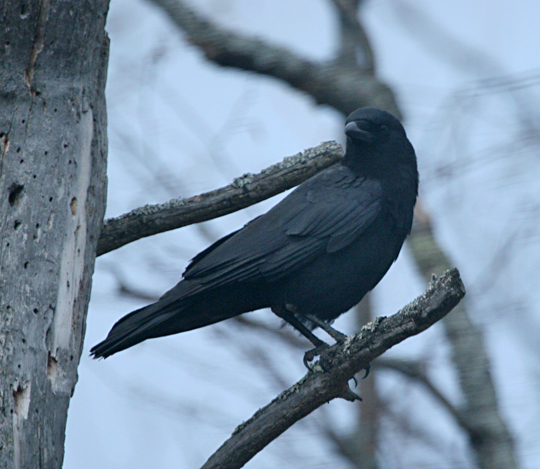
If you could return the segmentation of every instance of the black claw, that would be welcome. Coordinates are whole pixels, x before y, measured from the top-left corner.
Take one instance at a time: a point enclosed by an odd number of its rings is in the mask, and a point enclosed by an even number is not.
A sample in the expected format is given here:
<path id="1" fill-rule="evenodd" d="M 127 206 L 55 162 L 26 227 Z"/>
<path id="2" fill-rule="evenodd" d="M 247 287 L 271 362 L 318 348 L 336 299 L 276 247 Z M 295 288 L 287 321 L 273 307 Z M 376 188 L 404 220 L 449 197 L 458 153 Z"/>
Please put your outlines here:
<path id="1" fill-rule="evenodd" d="M 369 365 L 364 369 L 365 373 L 363 377 L 362 378 L 362 379 L 366 379 L 368 376 L 370 372 L 371 368 L 371 364 L 367 364 Z"/>
<path id="2" fill-rule="evenodd" d="M 313 359 L 309 357 L 308 358 L 308 353 L 307 351 L 304 355 L 303 359 L 303 363 L 306 368 L 307 368 L 309 372 L 310 370 L 311 372 L 312 368 L 309 362 Z"/>
<path id="3" fill-rule="evenodd" d="M 327 343 L 322 343 L 322 344 L 304 353 L 303 362 L 307 369 L 310 370 L 312 369 L 309 363 L 310 362 L 312 361 L 324 351 L 330 347 Z"/>

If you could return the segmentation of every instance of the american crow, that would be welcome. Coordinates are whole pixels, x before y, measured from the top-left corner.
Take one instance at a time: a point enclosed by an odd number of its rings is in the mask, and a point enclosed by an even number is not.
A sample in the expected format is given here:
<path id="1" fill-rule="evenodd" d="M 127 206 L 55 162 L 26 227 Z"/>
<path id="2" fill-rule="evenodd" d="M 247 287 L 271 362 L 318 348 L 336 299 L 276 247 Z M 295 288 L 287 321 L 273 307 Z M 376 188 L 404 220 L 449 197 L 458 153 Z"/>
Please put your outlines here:
<path id="1" fill-rule="evenodd" d="M 222 238 L 196 256 L 187 267 L 180 282 L 155 303 L 130 313 L 116 323 L 105 340 L 90 350 L 94 358 L 106 357 L 150 338 L 165 336 L 202 327 L 248 312 L 267 307 L 294 326 L 317 346 L 325 344 L 310 331 L 318 325 L 324 326 L 355 305 L 380 281 L 396 258 L 411 227 L 418 186 L 418 176 L 415 152 L 400 122 L 388 112 L 371 108 L 360 108 L 348 116 L 345 127 L 347 139 L 346 153 L 341 162 L 304 182 L 267 213 L 253 220 L 240 229 Z"/>

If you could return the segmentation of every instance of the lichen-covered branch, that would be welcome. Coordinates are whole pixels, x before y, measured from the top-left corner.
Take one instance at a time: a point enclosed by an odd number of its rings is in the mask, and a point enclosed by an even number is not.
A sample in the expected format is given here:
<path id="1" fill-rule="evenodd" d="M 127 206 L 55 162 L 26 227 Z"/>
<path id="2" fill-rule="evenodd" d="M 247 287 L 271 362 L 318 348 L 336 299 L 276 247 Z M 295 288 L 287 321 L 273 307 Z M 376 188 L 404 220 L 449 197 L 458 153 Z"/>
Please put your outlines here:
<path id="1" fill-rule="evenodd" d="M 271 166 L 256 174 L 246 174 L 236 179 L 229 185 L 219 189 L 189 198 L 174 199 L 163 204 L 147 205 L 116 218 L 106 219 L 98 243 L 97 256 L 101 255 L 142 238 L 192 224 L 216 218 L 239 210 L 276 195 L 297 185 L 324 169 L 338 162 L 343 155 L 342 147 L 334 142 L 327 142 L 287 158 L 281 162 Z"/>
<path id="2" fill-rule="evenodd" d="M 348 382 L 357 373 L 368 366 L 370 362 L 396 344 L 425 330 L 446 315 L 464 296 L 465 290 L 456 268 L 446 272 L 442 277 L 431 282 L 425 293 L 391 317 L 380 317 L 363 327 L 359 333 L 349 337 L 342 345 L 337 344 L 322 354 L 315 366 L 303 379 L 281 394 L 269 404 L 255 413 L 253 417 L 238 427 L 233 434 L 206 462 L 202 469 L 220 468 L 228 469 L 240 468 L 256 454 L 293 424 L 332 399 L 340 397 L 352 401 L 358 398 L 349 388 Z"/>

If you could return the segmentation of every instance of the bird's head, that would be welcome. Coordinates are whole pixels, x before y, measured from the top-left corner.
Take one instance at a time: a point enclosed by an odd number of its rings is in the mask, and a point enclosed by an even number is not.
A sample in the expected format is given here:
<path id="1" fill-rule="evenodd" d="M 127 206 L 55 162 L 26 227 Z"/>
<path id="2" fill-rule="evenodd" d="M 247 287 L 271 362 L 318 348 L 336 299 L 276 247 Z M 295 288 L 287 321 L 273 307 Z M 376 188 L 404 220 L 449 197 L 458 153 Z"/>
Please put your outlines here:
<path id="1" fill-rule="evenodd" d="M 364 107 L 356 110 L 347 117 L 345 125 L 345 133 L 347 136 L 348 144 L 373 144 L 382 143 L 395 138 L 406 138 L 404 129 L 399 120 L 389 113 L 375 108 Z"/>
<path id="2" fill-rule="evenodd" d="M 358 172 L 368 175 L 376 175 L 394 168 L 398 169 L 404 165 L 416 172 L 416 158 L 414 150 L 408 139 L 404 128 L 398 119 L 386 111 L 366 107 L 358 109 L 349 115 L 346 120 L 345 131 L 347 138 L 347 145 L 344 164 L 354 169 Z"/>

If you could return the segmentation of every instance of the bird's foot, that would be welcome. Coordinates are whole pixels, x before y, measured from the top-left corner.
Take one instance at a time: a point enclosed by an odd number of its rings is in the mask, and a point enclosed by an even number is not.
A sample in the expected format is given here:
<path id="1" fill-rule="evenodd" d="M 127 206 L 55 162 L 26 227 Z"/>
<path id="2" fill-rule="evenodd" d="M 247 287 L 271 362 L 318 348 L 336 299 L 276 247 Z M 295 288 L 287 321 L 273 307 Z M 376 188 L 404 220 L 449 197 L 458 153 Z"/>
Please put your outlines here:
<path id="1" fill-rule="evenodd" d="M 326 350 L 330 349 L 330 345 L 326 344 L 327 343 L 323 343 L 312 349 L 307 351 L 304 355 L 303 362 L 305 366 L 308 370 L 312 370 L 310 363 L 311 362 L 318 356 Z"/>
<path id="2" fill-rule="evenodd" d="M 303 359 L 304 366 L 310 371 L 312 370 L 311 362 L 317 357 L 321 355 L 324 352 L 332 348 L 336 348 L 342 344 L 339 342 L 331 346 L 329 344 L 323 343 L 312 349 L 305 352 Z M 364 376 L 360 379 L 366 379 L 370 372 L 371 368 L 371 364 L 368 364 L 364 370 Z M 356 377 L 352 377 L 356 387 L 358 384 Z"/>
<path id="3" fill-rule="evenodd" d="M 348 336 L 333 328 L 328 324 L 314 315 L 308 313 L 306 314 L 302 314 L 306 319 L 310 321 L 316 326 L 322 329 L 336 341 L 336 344 L 331 346 L 319 340 L 319 343 L 313 342 L 316 347 L 306 352 L 303 360 L 305 367 L 311 370 L 310 362 L 327 350 L 331 348 L 336 348 L 344 343 Z"/>

